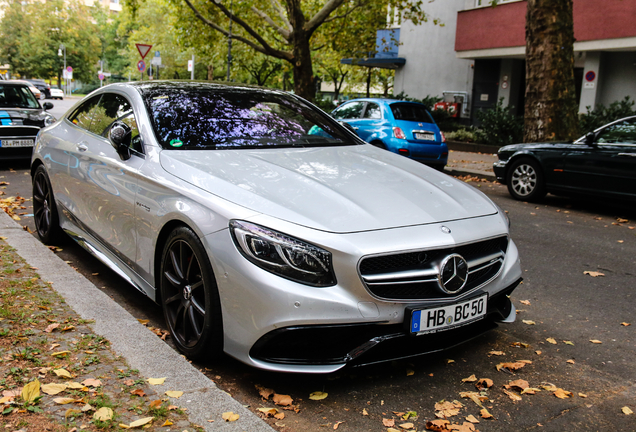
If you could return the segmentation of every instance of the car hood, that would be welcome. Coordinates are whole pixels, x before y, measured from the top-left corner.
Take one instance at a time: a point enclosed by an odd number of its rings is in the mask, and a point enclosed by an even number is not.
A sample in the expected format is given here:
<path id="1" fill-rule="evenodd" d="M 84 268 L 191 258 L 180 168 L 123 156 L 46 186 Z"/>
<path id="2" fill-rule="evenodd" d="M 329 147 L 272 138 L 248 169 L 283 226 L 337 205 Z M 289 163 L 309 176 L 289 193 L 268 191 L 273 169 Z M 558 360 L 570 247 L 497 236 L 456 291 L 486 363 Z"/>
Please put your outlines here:
<path id="1" fill-rule="evenodd" d="M 6 108 L 0 108 L 0 125 L 6 126 L 11 125 L 21 125 L 44 126 L 44 119 L 50 115 L 39 109 Z"/>
<path id="2" fill-rule="evenodd" d="M 189 183 L 234 203 L 267 215 L 312 228 L 332 232 L 357 232 L 440 222 L 493 214 L 498 211 L 485 196 L 471 187 L 446 175 L 408 159 L 368 145 L 357 146 L 281 149 L 197 151 L 164 150 L 160 155 L 162 167 L 171 174 Z"/>
<path id="3" fill-rule="evenodd" d="M 548 142 L 544 143 L 525 143 L 508 145 L 500 148 L 498 152 L 515 152 L 525 150 L 553 150 L 555 149 L 571 147 L 574 144 L 571 142 Z"/>

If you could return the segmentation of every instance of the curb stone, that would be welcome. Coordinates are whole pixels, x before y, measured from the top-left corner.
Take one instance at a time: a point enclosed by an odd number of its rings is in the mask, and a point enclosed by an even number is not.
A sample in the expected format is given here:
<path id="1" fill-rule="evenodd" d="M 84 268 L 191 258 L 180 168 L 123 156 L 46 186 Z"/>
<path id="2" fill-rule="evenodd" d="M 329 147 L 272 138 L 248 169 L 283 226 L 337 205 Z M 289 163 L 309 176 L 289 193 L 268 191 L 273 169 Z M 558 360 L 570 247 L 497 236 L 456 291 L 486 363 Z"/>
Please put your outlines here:
<path id="1" fill-rule="evenodd" d="M 0 233 L 8 244 L 30 265 L 36 268 L 42 280 L 51 283 L 54 290 L 62 296 L 73 310 L 85 320 L 95 320 L 91 325 L 95 333 L 109 340 L 113 351 L 125 359 L 131 368 L 137 369 L 142 376 L 151 377 L 165 377 L 171 388 L 185 392 L 180 399 L 180 405 L 186 409 L 189 420 L 203 427 L 205 431 L 227 431 L 274 432 L 272 428 L 218 387 L 180 355 L 89 281 L 67 265 L 36 238 L 27 232 L 4 212 L 0 212 Z M 231 411 L 240 415 L 239 421 L 227 422 L 222 419 L 222 412 Z"/>

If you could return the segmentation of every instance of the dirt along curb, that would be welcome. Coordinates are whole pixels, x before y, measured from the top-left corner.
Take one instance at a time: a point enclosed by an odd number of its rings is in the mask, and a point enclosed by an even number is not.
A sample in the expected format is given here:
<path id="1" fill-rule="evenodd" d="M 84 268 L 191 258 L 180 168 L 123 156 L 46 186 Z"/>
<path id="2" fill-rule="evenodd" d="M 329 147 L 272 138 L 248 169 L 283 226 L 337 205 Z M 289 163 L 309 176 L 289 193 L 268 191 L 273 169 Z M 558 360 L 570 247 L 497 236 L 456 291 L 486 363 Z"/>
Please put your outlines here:
<path id="1" fill-rule="evenodd" d="M 38 432 L 47 430 L 36 423 L 44 420 L 39 411 L 49 415 L 60 426 L 54 431 L 78 431 L 121 430 L 131 426 L 153 431 L 274 431 L 267 424 L 223 391 L 146 327 L 81 275 L 66 264 L 49 249 L 15 222 L 4 212 L 0 212 L 0 374 L 1 408 L 0 424 L 20 432 Z M 63 384 L 38 388 L 41 399 L 33 400 L 33 393 L 23 393 L 24 388 L 34 389 L 36 379 L 41 384 Z M 99 421 L 93 417 L 101 407 L 112 409 L 113 418 Z M 230 412 L 239 416 L 235 421 L 226 421 L 223 414 Z M 162 384 L 155 385 L 148 378 L 162 378 Z M 56 394 L 46 394 L 51 389 L 62 389 Z"/>

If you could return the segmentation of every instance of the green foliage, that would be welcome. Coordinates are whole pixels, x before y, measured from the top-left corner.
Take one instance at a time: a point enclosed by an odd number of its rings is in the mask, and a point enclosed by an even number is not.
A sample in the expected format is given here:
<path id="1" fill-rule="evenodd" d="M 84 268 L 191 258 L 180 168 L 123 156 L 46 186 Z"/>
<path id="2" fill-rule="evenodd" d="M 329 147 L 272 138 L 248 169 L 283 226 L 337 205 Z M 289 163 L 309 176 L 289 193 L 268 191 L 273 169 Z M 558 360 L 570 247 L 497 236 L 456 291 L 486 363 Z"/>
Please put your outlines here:
<path id="1" fill-rule="evenodd" d="M 508 108 L 503 106 L 503 98 L 501 98 L 493 109 L 477 112 L 476 117 L 481 124 L 480 128 L 477 132 L 477 141 L 485 144 L 502 146 L 523 141 L 523 118 L 514 115 Z"/>
<path id="2" fill-rule="evenodd" d="M 434 104 L 443 100 L 443 98 L 438 96 L 434 96 L 428 95 L 422 99 L 412 98 L 407 95 L 403 91 L 398 94 L 393 96 L 394 99 L 402 100 L 421 103 L 425 105 L 428 110 L 432 113 L 433 111 Z"/>
<path id="3" fill-rule="evenodd" d="M 445 132 L 445 136 L 448 142 L 449 141 L 472 142 L 476 142 L 478 138 L 476 131 L 472 128 L 459 127 L 457 130 L 449 132 Z"/>
<path id="4" fill-rule="evenodd" d="M 634 109 L 635 101 L 631 100 L 629 96 L 626 96 L 623 100 L 612 102 L 607 108 L 602 104 L 597 104 L 593 111 L 590 106 L 586 106 L 587 113 L 580 116 L 579 120 L 579 124 L 581 135 L 594 130 L 606 124 L 625 117 L 636 115 L 636 109 Z"/>

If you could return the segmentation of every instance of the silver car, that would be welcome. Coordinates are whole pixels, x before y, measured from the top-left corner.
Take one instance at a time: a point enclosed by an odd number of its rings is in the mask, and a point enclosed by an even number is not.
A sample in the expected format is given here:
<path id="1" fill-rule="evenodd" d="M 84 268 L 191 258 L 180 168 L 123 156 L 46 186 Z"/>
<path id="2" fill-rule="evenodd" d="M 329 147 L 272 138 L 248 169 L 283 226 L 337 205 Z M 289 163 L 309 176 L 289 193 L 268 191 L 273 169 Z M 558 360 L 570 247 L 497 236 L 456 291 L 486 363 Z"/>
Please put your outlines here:
<path id="1" fill-rule="evenodd" d="M 39 134 L 32 161 L 34 211 L 38 234 L 45 243 L 56 242 L 64 232 L 163 308 L 168 328 L 178 349 L 191 358 L 212 359 L 224 352 L 252 366 L 275 371 L 328 373 L 349 365 L 361 365 L 430 353 L 454 346 L 495 327 L 497 321 L 514 322 L 515 309 L 508 297 L 522 279 L 517 249 L 509 235 L 509 220 L 499 208 L 474 188 L 414 161 L 364 143 L 340 123 L 300 98 L 280 91 L 192 82 L 144 82 L 108 85 L 92 93 L 70 110 L 65 117 Z"/>

